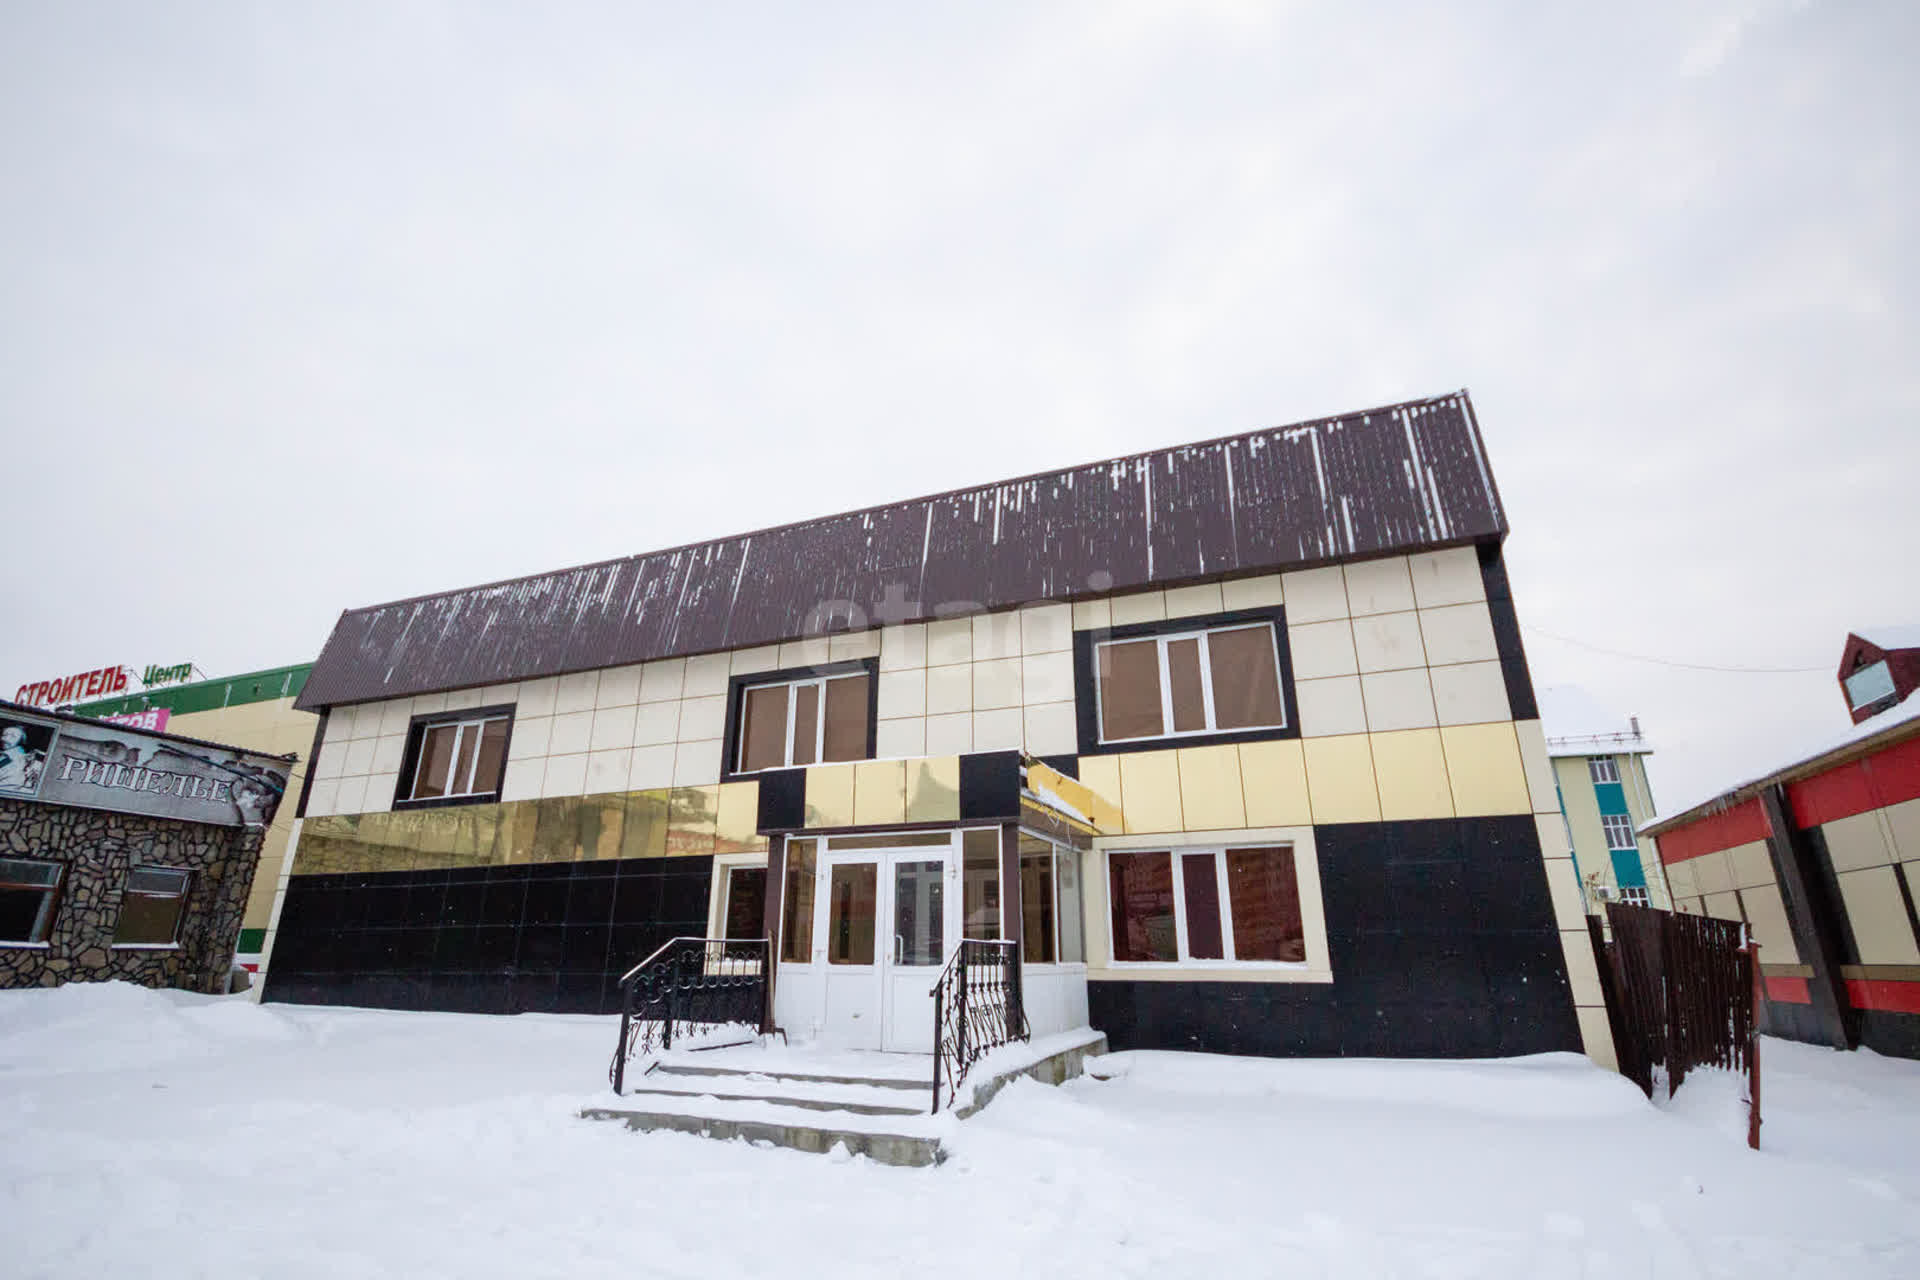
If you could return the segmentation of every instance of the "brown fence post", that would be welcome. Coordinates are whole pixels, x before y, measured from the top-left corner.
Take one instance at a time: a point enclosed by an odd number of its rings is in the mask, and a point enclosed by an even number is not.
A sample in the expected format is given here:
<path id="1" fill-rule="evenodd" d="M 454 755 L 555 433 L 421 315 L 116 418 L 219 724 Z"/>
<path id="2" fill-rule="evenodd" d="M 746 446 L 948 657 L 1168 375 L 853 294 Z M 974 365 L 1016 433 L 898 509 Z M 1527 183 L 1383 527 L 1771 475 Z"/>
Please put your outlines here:
<path id="1" fill-rule="evenodd" d="M 1745 950 L 1749 958 L 1751 990 L 1751 1010 L 1747 1028 L 1748 1036 L 1747 1057 L 1749 1092 L 1749 1119 L 1748 1142 L 1751 1149 L 1758 1150 L 1760 1145 L 1761 1107 L 1761 1086 L 1758 1017 L 1764 997 L 1764 983 L 1759 956 L 1760 944 L 1749 936 Z"/>

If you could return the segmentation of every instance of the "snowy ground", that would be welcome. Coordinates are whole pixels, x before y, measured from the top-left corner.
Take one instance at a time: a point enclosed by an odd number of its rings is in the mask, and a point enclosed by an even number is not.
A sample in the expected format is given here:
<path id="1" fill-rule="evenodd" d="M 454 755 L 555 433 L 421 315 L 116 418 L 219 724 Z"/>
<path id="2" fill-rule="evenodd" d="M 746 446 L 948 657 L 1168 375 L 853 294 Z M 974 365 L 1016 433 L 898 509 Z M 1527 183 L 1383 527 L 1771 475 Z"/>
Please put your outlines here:
<path id="1" fill-rule="evenodd" d="M 1920 1276 L 1920 1064 L 1767 1041 L 1765 1152 L 1748 1152 L 1733 1082 L 1707 1078 L 1658 1111 L 1625 1082 L 1563 1054 L 1503 1063 L 1281 1062 L 1165 1054 L 1118 1054 L 1103 1061 L 1118 1077 L 1052 1089 L 1021 1081 L 956 1132 L 945 1167 L 911 1171 L 577 1121 L 577 1106 L 602 1100 L 613 1021 L 581 1017 L 494 1018 L 267 1007 L 114 985 L 0 995 L 0 1275 L 825 1277 L 1069 1276 L 1737 1277 Z"/>

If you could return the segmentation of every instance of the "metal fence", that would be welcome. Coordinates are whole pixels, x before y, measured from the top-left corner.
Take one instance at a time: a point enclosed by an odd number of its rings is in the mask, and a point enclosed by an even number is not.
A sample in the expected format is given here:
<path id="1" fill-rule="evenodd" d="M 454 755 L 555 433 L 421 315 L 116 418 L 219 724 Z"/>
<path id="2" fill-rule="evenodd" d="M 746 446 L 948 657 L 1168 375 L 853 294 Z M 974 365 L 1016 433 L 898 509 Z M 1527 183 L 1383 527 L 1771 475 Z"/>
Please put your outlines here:
<path id="1" fill-rule="evenodd" d="M 935 1001 L 935 1051 L 932 1111 L 938 1113 L 944 1074 L 949 1104 L 972 1065 L 989 1050 L 1012 1041 L 1029 1039 L 1029 1027 L 1024 1011 L 1019 945 L 1014 942 L 963 939 L 930 993 Z"/>
<path id="2" fill-rule="evenodd" d="M 622 1018 L 619 1040 L 609 1074 L 615 1093 L 623 1093 L 626 1065 L 635 1057 L 672 1047 L 674 1037 L 698 1026 L 743 1024 L 758 1032 L 770 1027 L 767 976 L 768 941 L 764 939 L 716 939 L 684 937 L 669 941 L 622 977 Z"/>
<path id="3" fill-rule="evenodd" d="M 1616 903 L 1608 905 L 1605 930 L 1597 916 L 1588 918 L 1620 1070 L 1651 1098 L 1662 1081 L 1669 1098 L 1692 1069 L 1712 1066 L 1748 1075 L 1749 1144 L 1757 1148 L 1760 1119 L 1759 1051 L 1756 1020 L 1759 978 L 1758 949 L 1740 923 Z"/>

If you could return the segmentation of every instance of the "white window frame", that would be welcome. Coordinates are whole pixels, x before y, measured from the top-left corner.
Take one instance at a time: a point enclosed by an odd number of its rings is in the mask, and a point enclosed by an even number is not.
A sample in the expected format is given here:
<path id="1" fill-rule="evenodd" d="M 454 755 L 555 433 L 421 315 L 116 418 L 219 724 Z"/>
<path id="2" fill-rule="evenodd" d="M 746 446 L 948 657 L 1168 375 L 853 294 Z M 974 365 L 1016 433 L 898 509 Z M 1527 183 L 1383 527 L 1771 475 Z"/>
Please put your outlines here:
<path id="1" fill-rule="evenodd" d="M 1078 859 L 1080 852 L 1053 837 L 1023 826 L 1017 835 L 1045 843 L 1051 850 L 1048 877 L 1053 893 L 1053 962 L 1039 962 L 1029 958 L 1024 936 L 1022 942 L 1022 964 L 1027 968 L 1081 970 L 1087 969 L 1088 942 L 1086 921 L 1087 889 L 1084 868 L 1076 863 L 1073 873 L 1080 876 L 1077 885 L 1081 958 L 1072 961 L 1062 959 L 1062 929 L 1064 896 L 1061 886 L 1061 865 L 1065 859 Z M 1009 932 L 1004 920 L 1008 901 L 1003 885 L 1002 895 L 1003 933 Z M 1026 853 L 1021 850 L 1016 861 L 1025 861 Z M 1024 901 L 1020 927 L 1024 935 Z"/>
<path id="2" fill-rule="evenodd" d="M 810 767 L 824 763 L 847 763 L 823 761 L 827 698 L 826 685 L 832 681 L 872 677 L 871 671 L 859 670 L 830 675 L 787 680 L 775 680 L 742 686 L 733 747 L 734 773 L 745 774 L 783 768 Z M 745 768 L 744 761 L 746 720 L 745 709 L 746 700 L 753 692 L 783 686 L 789 689 L 786 707 L 787 712 L 784 733 L 783 763 L 754 769 Z M 797 714 L 797 700 L 792 691 L 804 685 L 818 688 L 813 763 L 807 766 L 794 766 L 794 736 Z"/>
<path id="3" fill-rule="evenodd" d="M 49 947 L 54 918 L 67 867 L 66 863 L 52 859 L 8 855 L 0 860 L 9 863 L 22 863 L 53 868 L 54 873 L 51 884 L 33 884 L 22 881 L 5 880 L 5 887 L 16 891 L 39 892 L 43 894 L 42 903 L 36 916 L 32 932 L 39 936 L 22 939 L 0 939 L 0 948 L 43 949 Z"/>
<path id="4" fill-rule="evenodd" d="M 1653 905 L 1650 890 L 1646 887 L 1620 887 L 1617 892 L 1618 899 L 1624 904 L 1647 907 Z"/>
<path id="5" fill-rule="evenodd" d="M 425 722 L 420 725 L 420 738 L 413 765 L 413 775 L 409 780 L 406 801 L 435 801 L 498 794 L 502 784 L 497 779 L 492 787 L 482 790 L 473 790 L 481 753 L 477 742 L 464 789 L 457 791 L 448 789 L 435 796 L 421 796 L 417 794 L 427 737 L 436 730 L 452 726 L 456 729 L 448 766 L 450 783 L 453 764 L 459 760 L 461 746 L 467 734 L 472 733 L 483 739 L 486 725 L 501 721 L 512 721 L 511 713 L 502 713 L 461 719 L 452 717 Z"/>
<path id="6" fill-rule="evenodd" d="M 1602 832 L 1609 851 L 1637 851 L 1638 843 L 1630 815 L 1602 813 L 1600 817 Z M 1616 831 L 1623 832 L 1628 844 L 1616 844 Z"/>
<path id="7" fill-rule="evenodd" d="M 1310 932 L 1305 894 L 1300 882 L 1300 849 L 1295 842 L 1284 840 L 1263 840 L 1245 844 L 1138 848 L 1109 848 L 1102 851 L 1108 899 L 1112 894 L 1110 860 L 1115 855 L 1137 856 L 1156 855 L 1168 857 L 1173 882 L 1176 929 L 1176 960 L 1118 960 L 1111 936 L 1108 941 L 1108 965 L 1115 969 L 1198 969 L 1308 972 L 1311 961 L 1238 960 L 1234 954 L 1232 910 L 1226 867 L 1226 853 L 1237 849 L 1286 848 L 1293 856 L 1296 894 L 1300 900 L 1303 948 Z M 1223 959 L 1190 957 L 1183 868 L 1175 863 L 1183 856 L 1213 855 L 1218 899 L 1220 907 Z M 1108 900 L 1106 907 L 1111 914 L 1113 904 Z"/>
<path id="8" fill-rule="evenodd" d="M 1602 756 L 1588 758 L 1590 779 L 1595 785 L 1604 784 L 1619 784 L 1621 780 L 1615 760 L 1610 756 Z"/>
<path id="9" fill-rule="evenodd" d="M 1269 621 L 1252 621 L 1163 634 L 1123 637 L 1100 641 L 1094 647 L 1093 695 L 1100 743 L 1155 742 L 1164 738 L 1194 738 L 1225 733 L 1260 732 L 1287 728 L 1285 696 L 1275 624 Z M 1279 723 L 1241 726 L 1224 730 L 1217 727 L 1208 637 L 1211 633 L 1258 629 L 1266 629 L 1282 706 Z M 1100 653 L 1111 646 L 1136 644 L 1150 640 L 1157 642 L 1158 678 L 1163 726 L 1160 734 L 1128 738 L 1109 738 L 1104 723 L 1104 699 L 1101 695 Z M 1168 654 L 1170 644 L 1190 639 L 1198 639 L 1198 659 L 1207 728 L 1177 731 L 1172 728 L 1174 721 Z"/>

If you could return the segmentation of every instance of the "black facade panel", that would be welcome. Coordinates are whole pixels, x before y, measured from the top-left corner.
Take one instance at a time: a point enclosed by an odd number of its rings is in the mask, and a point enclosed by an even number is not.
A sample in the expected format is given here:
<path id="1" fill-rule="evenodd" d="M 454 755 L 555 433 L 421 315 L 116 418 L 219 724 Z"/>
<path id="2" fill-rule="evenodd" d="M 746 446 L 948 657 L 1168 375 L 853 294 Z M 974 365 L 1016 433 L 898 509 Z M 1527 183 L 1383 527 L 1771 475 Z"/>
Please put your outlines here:
<path id="1" fill-rule="evenodd" d="M 1334 982 L 1327 984 L 1096 981 L 1089 984 L 1090 1019 L 1117 1049 L 1158 1048 L 1275 1056 L 1465 1057 L 1513 1055 L 1580 1048 L 1579 1031 L 1532 817 L 1508 817 L 1322 826 L 1315 831 Z"/>
<path id="2" fill-rule="evenodd" d="M 805 826 L 805 791 L 806 769 L 797 769 L 765 771 L 759 774 L 757 830 L 761 832 L 797 830 Z"/>
<path id="3" fill-rule="evenodd" d="M 959 760 L 959 813 L 962 821 L 1013 819 L 1019 817 L 1021 756 L 1017 750 L 962 755 Z"/>
<path id="4" fill-rule="evenodd" d="M 677 857 L 414 872 L 292 877 L 262 998 L 277 1002 L 495 1013 L 535 1011 L 616 1012 L 619 1007 L 618 977 L 672 937 L 705 933 L 712 860 L 707 857 Z"/>
<path id="5" fill-rule="evenodd" d="M 1863 1010 L 1860 1015 L 1860 1041 L 1862 1046 L 1882 1054 L 1910 1059 L 1920 1059 L 1920 1015 L 1878 1010 Z"/>

